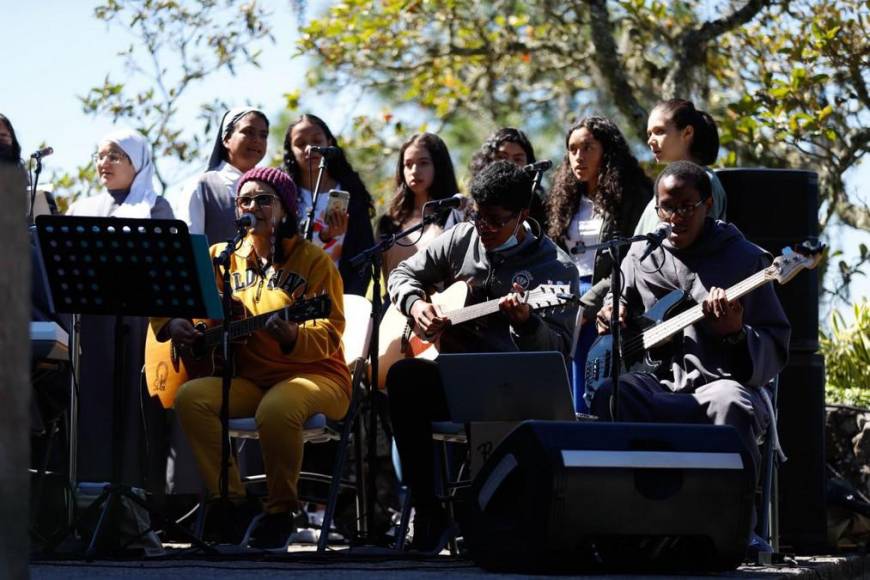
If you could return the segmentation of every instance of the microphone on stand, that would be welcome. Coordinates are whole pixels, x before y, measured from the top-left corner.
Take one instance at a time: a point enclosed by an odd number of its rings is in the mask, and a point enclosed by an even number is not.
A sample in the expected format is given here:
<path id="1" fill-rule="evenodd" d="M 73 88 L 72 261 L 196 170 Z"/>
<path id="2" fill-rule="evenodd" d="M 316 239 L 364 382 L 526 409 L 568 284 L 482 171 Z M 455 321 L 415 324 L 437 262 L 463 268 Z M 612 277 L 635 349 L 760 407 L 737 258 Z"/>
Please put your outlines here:
<path id="1" fill-rule="evenodd" d="M 471 199 L 458 193 L 450 197 L 426 202 L 425 207 L 430 208 L 433 210 L 439 210 L 447 208 L 453 208 L 464 209 L 470 203 Z"/>
<path id="2" fill-rule="evenodd" d="M 36 151 L 30 155 L 30 159 L 41 159 L 50 155 L 53 154 L 54 151 L 52 147 L 47 146 Z"/>
<path id="3" fill-rule="evenodd" d="M 332 146 L 323 147 L 317 146 L 307 146 L 306 151 L 309 155 L 313 152 L 318 153 L 323 157 L 327 159 L 332 159 L 340 155 L 341 151 L 338 147 Z"/>
<path id="4" fill-rule="evenodd" d="M 660 246 L 665 239 L 669 236 L 672 231 L 673 227 L 670 223 L 664 222 L 660 222 L 654 231 L 646 235 L 647 241 L 647 245 L 640 259 L 641 262 L 648 257 L 654 250 Z"/>
<path id="5" fill-rule="evenodd" d="M 550 169 L 553 165 L 552 161 L 548 160 L 542 160 L 525 166 L 521 169 L 526 173 L 541 172 L 545 172 Z"/>
<path id="6" fill-rule="evenodd" d="M 248 230 L 252 229 L 256 226 L 257 220 L 255 215 L 250 213 L 246 213 L 236 220 L 236 225 L 240 233 L 247 233 Z"/>

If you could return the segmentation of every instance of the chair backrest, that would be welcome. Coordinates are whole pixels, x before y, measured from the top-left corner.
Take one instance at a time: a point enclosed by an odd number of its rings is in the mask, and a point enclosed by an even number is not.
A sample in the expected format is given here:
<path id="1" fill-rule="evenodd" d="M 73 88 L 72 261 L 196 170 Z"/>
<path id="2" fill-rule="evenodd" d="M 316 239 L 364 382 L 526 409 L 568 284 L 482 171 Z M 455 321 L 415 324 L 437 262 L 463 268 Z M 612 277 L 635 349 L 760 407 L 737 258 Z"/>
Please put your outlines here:
<path id="1" fill-rule="evenodd" d="M 353 366 L 356 361 L 367 358 L 372 331 L 371 304 L 365 297 L 346 293 L 343 298 L 345 319 L 345 329 L 343 337 L 343 341 L 345 360 L 349 367 Z"/>

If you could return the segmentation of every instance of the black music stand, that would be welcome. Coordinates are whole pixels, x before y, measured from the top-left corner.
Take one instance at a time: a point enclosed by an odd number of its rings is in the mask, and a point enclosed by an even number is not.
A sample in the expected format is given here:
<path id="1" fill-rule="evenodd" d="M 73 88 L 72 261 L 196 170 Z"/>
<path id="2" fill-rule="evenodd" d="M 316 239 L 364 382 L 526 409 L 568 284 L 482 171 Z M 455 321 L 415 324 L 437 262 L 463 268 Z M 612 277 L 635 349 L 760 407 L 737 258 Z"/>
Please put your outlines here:
<path id="1" fill-rule="evenodd" d="M 189 236 L 186 223 L 176 220 L 159 220 L 58 216 L 40 216 L 36 218 L 37 236 L 55 312 L 115 316 L 115 347 L 113 373 L 112 464 L 111 482 L 81 516 L 80 520 L 102 508 L 85 555 L 90 559 L 100 552 L 116 552 L 121 548 L 117 531 L 119 509 L 115 507 L 123 497 L 142 507 L 152 516 L 157 515 L 129 486 L 121 483 L 121 414 L 126 407 L 124 344 L 122 316 L 197 317 L 219 319 L 223 318 L 205 238 Z M 168 527 L 189 538 L 193 544 L 207 550 L 211 549 L 172 521 L 163 518 Z M 50 553 L 76 526 L 76 522 L 46 547 Z"/>

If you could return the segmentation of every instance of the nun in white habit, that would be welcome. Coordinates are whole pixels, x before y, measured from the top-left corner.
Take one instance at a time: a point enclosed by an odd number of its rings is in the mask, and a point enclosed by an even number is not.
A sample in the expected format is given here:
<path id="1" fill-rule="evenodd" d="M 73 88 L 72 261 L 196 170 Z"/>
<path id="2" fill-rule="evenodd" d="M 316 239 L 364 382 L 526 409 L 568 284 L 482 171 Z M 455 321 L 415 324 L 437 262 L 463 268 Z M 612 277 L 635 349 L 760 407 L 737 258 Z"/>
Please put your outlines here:
<path id="1" fill-rule="evenodd" d="M 101 142 L 94 160 L 99 179 L 106 189 L 98 195 L 80 199 L 72 204 L 67 211 L 67 215 L 80 216 L 173 219 L 173 213 L 170 205 L 162 196 L 158 196 L 153 188 L 154 166 L 149 142 L 138 132 L 127 129 L 121 129 L 107 135 Z"/>

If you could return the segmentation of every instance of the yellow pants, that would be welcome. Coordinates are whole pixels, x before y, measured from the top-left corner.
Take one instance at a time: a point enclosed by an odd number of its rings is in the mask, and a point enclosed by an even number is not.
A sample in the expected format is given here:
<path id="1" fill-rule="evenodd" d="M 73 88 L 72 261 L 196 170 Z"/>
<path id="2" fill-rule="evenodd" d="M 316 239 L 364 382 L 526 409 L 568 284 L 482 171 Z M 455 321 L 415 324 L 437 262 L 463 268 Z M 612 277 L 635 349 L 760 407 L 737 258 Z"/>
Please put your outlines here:
<path id="1" fill-rule="evenodd" d="M 302 426 L 313 414 L 322 413 L 332 420 L 344 418 L 349 405 L 348 395 L 338 383 L 321 375 L 308 374 L 297 376 L 278 383 L 264 390 L 245 378 L 233 378 L 230 391 L 229 416 L 235 418 L 255 416 L 267 478 L 268 499 L 264 509 L 268 514 L 298 510 L 297 483 L 301 468 L 303 449 Z M 220 377 L 205 377 L 186 382 L 177 394 L 174 406 L 183 429 L 188 438 L 202 476 L 211 494 L 218 495 L 221 457 L 221 429 L 219 416 L 222 396 Z M 230 498 L 241 498 L 246 495 L 235 460 L 231 456 L 229 472 L 228 490 Z"/>

